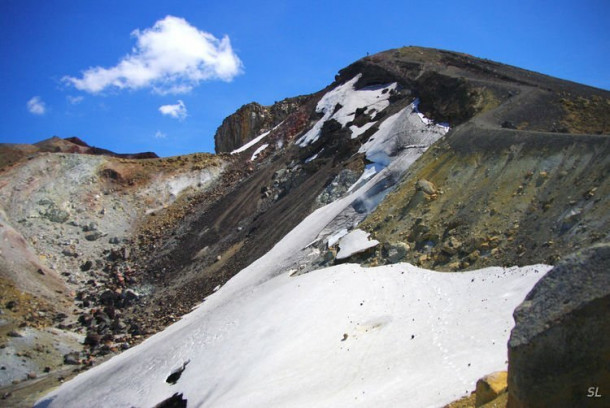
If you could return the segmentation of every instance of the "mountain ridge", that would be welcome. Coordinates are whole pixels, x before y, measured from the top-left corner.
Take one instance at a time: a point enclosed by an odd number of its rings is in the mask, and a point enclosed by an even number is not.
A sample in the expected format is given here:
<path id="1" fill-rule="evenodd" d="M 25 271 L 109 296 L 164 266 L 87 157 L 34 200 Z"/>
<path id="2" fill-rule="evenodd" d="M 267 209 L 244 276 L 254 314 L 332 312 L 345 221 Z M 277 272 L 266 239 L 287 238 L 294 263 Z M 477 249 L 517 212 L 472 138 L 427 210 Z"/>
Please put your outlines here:
<path id="1" fill-rule="evenodd" d="M 218 291 L 261 259 L 314 216 L 325 214 L 325 222 L 306 232 L 313 238 L 267 269 L 297 277 L 326 267 L 354 263 L 371 266 L 408 262 L 428 269 L 461 271 L 496 266 L 554 263 L 567 252 L 608 240 L 609 215 L 603 204 L 608 192 L 610 93 L 458 53 L 407 46 L 366 57 L 343 69 L 329 86 L 314 94 L 287 99 L 269 107 L 249 103 L 225 120 L 214 137 L 219 155 L 194 154 L 169 158 L 136 160 L 126 158 L 52 153 L 14 164 L 0 175 L 0 198 L 4 221 L 15 229 L 38 256 L 54 257 L 43 272 L 57 275 L 74 294 L 75 314 L 64 317 L 63 330 L 80 332 L 86 345 L 77 360 L 90 362 L 133 345 L 165 327 Z M 343 231 L 363 229 L 380 244 L 337 260 Z M 83 198 L 76 208 L 39 185 L 45 173 L 45 159 L 59 172 L 57 190 Z M 109 236 L 113 218 L 134 220 L 119 237 Z M 81 182 L 70 181 L 68 163 L 83 174 Z M 25 205 L 24 190 L 39 202 Z M 81 140 L 68 140 L 71 145 L 83 148 Z M 72 237 L 63 241 L 55 235 Z"/>
<path id="2" fill-rule="evenodd" d="M 522 124 L 521 130 L 546 131 L 548 132 L 606 134 L 610 133 L 610 126 L 604 118 L 608 117 L 610 109 L 607 102 L 610 97 L 610 91 L 557 78 L 485 59 L 477 58 L 467 54 L 421 47 L 402 47 L 362 58 L 339 71 L 334 81 L 325 89 L 331 89 L 344 82 L 361 72 L 366 75 L 356 84 L 356 88 L 392 82 L 396 81 L 407 89 L 411 89 L 416 97 L 420 97 L 420 110 L 427 116 L 439 122 L 447 121 L 453 126 L 458 125 L 484 110 L 494 107 L 520 92 L 518 87 L 523 86 L 537 89 L 536 95 L 528 95 L 527 101 L 533 98 L 549 106 L 555 106 L 555 112 L 545 112 L 545 116 L 551 113 L 554 120 L 546 120 L 551 123 Z M 580 105 L 584 103 L 581 99 L 584 95 L 605 99 L 605 102 L 594 101 L 599 107 L 602 123 L 586 128 L 587 132 L 578 128 L 578 118 L 567 118 Z M 452 92 L 457 93 L 443 106 L 436 105 L 428 99 L 445 97 Z M 500 96 L 496 85 L 502 82 L 512 85 Z M 507 122 L 505 126 L 511 127 L 512 118 L 509 116 L 493 125 L 502 127 L 502 123 Z M 457 100 L 465 107 L 451 106 Z M 255 135 L 243 139 L 243 144 L 253 139 Z M 222 139 L 222 135 L 217 132 L 215 140 Z M 479 93 L 475 98 L 468 93 Z M 513 124 L 516 128 L 520 124 Z M 483 85 L 477 90 L 479 84 Z"/>

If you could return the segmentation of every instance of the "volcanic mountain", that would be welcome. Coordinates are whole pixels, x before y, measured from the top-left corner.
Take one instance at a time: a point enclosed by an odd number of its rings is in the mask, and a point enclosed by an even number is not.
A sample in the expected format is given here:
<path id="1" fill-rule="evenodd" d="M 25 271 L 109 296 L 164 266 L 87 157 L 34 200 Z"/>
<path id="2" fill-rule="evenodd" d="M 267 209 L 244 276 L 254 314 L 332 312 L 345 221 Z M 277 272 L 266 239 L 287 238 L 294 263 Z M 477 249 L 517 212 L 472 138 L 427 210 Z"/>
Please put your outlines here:
<path id="1" fill-rule="evenodd" d="M 478 378 L 506 367 L 508 337 L 513 326 L 512 313 L 539 279 L 567 254 L 609 241 L 610 92 L 454 52 L 408 47 L 368 56 L 341 70 L 330 85 L 316 94 L 288 98 L 271 106 L 249 103 L 223 121 L 215 135 L 216 155 L 197 154 L 167 158 L 118 157 L 97 151 L 39 149 L 4 163 L 0 176 L 0 198 L 3 241 L 1 270 L 6 337 L 0 353 L 7 366 L 1 379 L 14 404 L 26 404 L 71 371 L 66 364 L 90 369 L 41 399 L 38 406 L 442 406 L 473 390 Z M 57 140 L 53 143 L 85 147 L 82 142 Z M 3 145 L 3 152 L 17 148 Z"/>

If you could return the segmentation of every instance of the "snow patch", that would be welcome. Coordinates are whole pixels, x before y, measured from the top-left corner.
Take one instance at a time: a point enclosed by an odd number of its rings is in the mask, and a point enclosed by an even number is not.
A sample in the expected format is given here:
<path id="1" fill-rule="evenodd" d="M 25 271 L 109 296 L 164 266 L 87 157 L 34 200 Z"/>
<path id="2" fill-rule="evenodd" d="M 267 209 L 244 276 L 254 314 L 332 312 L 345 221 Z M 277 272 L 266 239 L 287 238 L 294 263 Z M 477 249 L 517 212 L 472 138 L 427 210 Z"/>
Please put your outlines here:
<path id="1" fill-rule="evenodd" d="M 245 151 L 256 144 L 268 135 L 272 131 L 269 131 L 265 132 L 248 142 L 237 149 L 233 150 L 230 154 L 235 154 L 240 153 Z"/>
<path id="2" fill-rule="evenodd" d="M 413 103 L 413 110 L 418 116 L 422 122 L 424 124 L 430 126 L 432 125 L 436 125 L 447 129 L 447 132 L 449 129 L 449 124 L 445 122 L 441 122 L 437 124 L 432 120 L 426 117 L 425 116 L 424 114 L 419 111 L 418 107 L 420 102 L 419 98 L 416 98 L 414 102 Z"/>
<path id="3" fill-rule="evenodd" d="M 350 192 L 355 189 L 357 190 L 360 187 L 367 181 L 377 173 L 384 167 L 378 163 L 373 163 L 366 165 L 364 170 L 362 174 L 358 180 L 347 190 Z"/>
<path id="4" fill-rule="evenodd" d="M 304 163 L 308 163 L 316 159 L 319 155 L 324 149 L 323 147 L 321 150 L 308 158 L 304 161 Z"/>
<path id="5" fill-rule="evenodd" d="M 348 234 L 348 230 L 344 228 L 342 229 L 341 229 L 335 233 L 328 237 L 327 245 L 329 248 L 333 246 L 343 237 Z"/>
<path id="6" fill-rule="evenodd" d="M 360 127 L 358 127 L 354 125 L 350 126 L 350 130 L 352 131 L 351 138 L 351 139 L 355 139 L 364 133 L 373 126 L 376 122 L 369 122 Z"/>
<path id="7" fill-rule="evenodd" d="M 418 149 L 421 156 L 424 150 L 449 131 L 448 127 L 436 124 L 417 111 L 417 106 L 418 100 L 416 100 L 408 106 L 397 113 L 387 118 L 381 123 L 377 132 L 375 132 L 359 150 L 359 153 L 365 153 L 368 160 L 386 166 L 401 150 L 408 149 Z"/>
<path id="8" fill-rule="evenodd" d="M 339 260 L 348 258 L 353 255 L 362 252 L 379 244 L 379 241 L 375 240 L 369 240 L 369 233 L 359 229 L 355 229 L 340 239 L 339 244 L 340 249 L 335 258 Z"/>
<path id="9" fill-rule="evenodd" d="M 250 160 L 252 161 L 256 160 L 259 154 L 267 148 L 270 145 L 266 143 L 256 149 L 252 155 Z"/>
<path id="10" fill-rule="evenodd" d="M 316 107 L 316 112 L 323 113 L 323 117 L 306 133 L 295 142 L 300 146 L 304 147 L 314 142 L 319 138 L 322 127 L 325 122 L 331 119 L 336 120 L 343 126 L 354 120 L 356 109 L 365 108 L 364 113 L 373 115 L 383 110 L 389 106 L 389 98 L 392 90 L 396 89 L 397 83 L 381 86 L 371 86 L 356 90 L 355 85 L 363 74 L 358 74 L 354 78 L 330 91 L 321 98 Z M 366 125 L 361 128 L 351 127 L 352 131 L 363 132 L 371 126 Z"/>

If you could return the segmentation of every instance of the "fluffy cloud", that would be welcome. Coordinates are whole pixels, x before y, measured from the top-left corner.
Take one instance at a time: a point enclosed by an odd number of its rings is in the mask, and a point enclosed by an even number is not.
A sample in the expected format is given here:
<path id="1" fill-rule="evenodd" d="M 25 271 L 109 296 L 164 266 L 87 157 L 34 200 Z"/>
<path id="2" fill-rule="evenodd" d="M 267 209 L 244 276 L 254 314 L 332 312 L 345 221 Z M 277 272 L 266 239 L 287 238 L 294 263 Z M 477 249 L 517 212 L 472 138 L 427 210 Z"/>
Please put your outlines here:
<path id="1" fill-rule="evenodd" d="M 158 108 L 161 114 L 170 116 L 176 119 L 183 120 L 187 115 L 187 110 L 185 105 L 182 100 L 178 100 L 177 104 L 171 105 L 164 105 Z"/>
<path id="2" fill-rule="evenodd" d="M 215 79 L 230 81 L 242 72 L 242 63 L 233 51 L 228 35 L 219 40 L 211 34 L 197 29 L 182 18 L 168 16 L 156 22 L 153 27 L 142 31 L 136 30 L 132 32 L 137 42 L 131 53 L 122 58 L 116 66 L 110 68 L 92 67 L 83 72 L 80 78 L 67 76 L 62 79 L 80 90 L 92 93 L 97 93 L 107 88 L 130 89 L 151 88 L 160 94 L 188 92 L 201 81 Z"/>
<path id="3" fill-rule="evenodd" d="M 27 107 L 30 113 L 38 115 L 43 115 L 46 111 L 46 106 L 45 104 L 39 96 L 33 96 L 27 103 Z"/>
<path id="4" fill-rule="evenodd" d="M 164 139 L 166 138 L 166 134 L 158 130 L 157 132 L 156 130 L 155 136 L 154 134 L 155 139 Z"/>

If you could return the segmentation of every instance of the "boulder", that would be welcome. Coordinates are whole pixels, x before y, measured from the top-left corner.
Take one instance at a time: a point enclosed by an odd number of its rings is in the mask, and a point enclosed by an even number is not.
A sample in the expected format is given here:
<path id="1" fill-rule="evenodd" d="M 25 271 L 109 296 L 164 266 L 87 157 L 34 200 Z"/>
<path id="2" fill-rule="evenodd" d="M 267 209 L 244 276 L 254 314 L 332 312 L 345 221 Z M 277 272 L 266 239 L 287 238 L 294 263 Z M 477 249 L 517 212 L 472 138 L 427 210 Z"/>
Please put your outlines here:
<path id="1" fill-rule="evenodd" d="M 456 254 L 460 249 L 462 247 L 462 243 L 456 238 L 455 237 L 451 237 L 443 244 L 442 251 L 451 256 Z"/>
<path id="2" fill-rule="evenodd" d="M 91 233 L 86 235 L 85 234 L 85 239 L 89 241 L 95 241 L 102 237 L 104 235 L 99 231 L 95 231 Z"/>
<path id="3" fill-rule="evenodd" d="M 494 400 L 507 389 L 507 371 L 499 371 L 488 375 L 478 380 L 476 386 L 476 399 L 475 406 L 479 407 L 489 402 Z"/>
<path id="4" fill-rule="evenodd" d="M 408 244 L 403 242 L 397 241 L 399 242 L 389 243 L 384 245 L 384 249 L 387 251 L 387 255 L 386 259 L 388 263 L 394 264 L 400 262 L 404 260 L 410 248 Z"/>
<path id="5" fill-rule="evenodd" d="M 77 365 L 81 363 L 80 354 L 77 352 L 70 352 L 72 353 L 65 354 L 64 357 L 64 364 L 71 365 Z"/>
<path id="6" fill-rule="evenodd" d="M 97 346 L 100 343 L 101 337 L 98 333 L 91 331 L 89 331 L 86 336 L 84 340 L 83 344 L 91 346 L 92 348 Z"/>
<path id="7" fill-rule="evenodd" d="M 69 219 L 70 215 L 68 212 L 61 209 L 51 207 L 44 215 L 49 221 L 57 223 L 63 223 L 67 221 Z"/>
<path id="8" fill-rule="evenodd" d="M 422 191 L 426 194 L 429 195 L 433 195 L 437 193 L 437 191 L 436 187 L 433 183 L 429 181 L 424 179 L 421 179 L 417 181 L 416 186 L 416 190 L 418 191 Z"/>
<path id="9" fill-rule="evenodd" d="M 610 314 L 610 243 L 594 246 L 565 258 L 543 277 L 534 287 L 514 313 L 516 323 L 509 339 L 508 408 L 528 407 L 607 407 L 610 393 Z"/>

